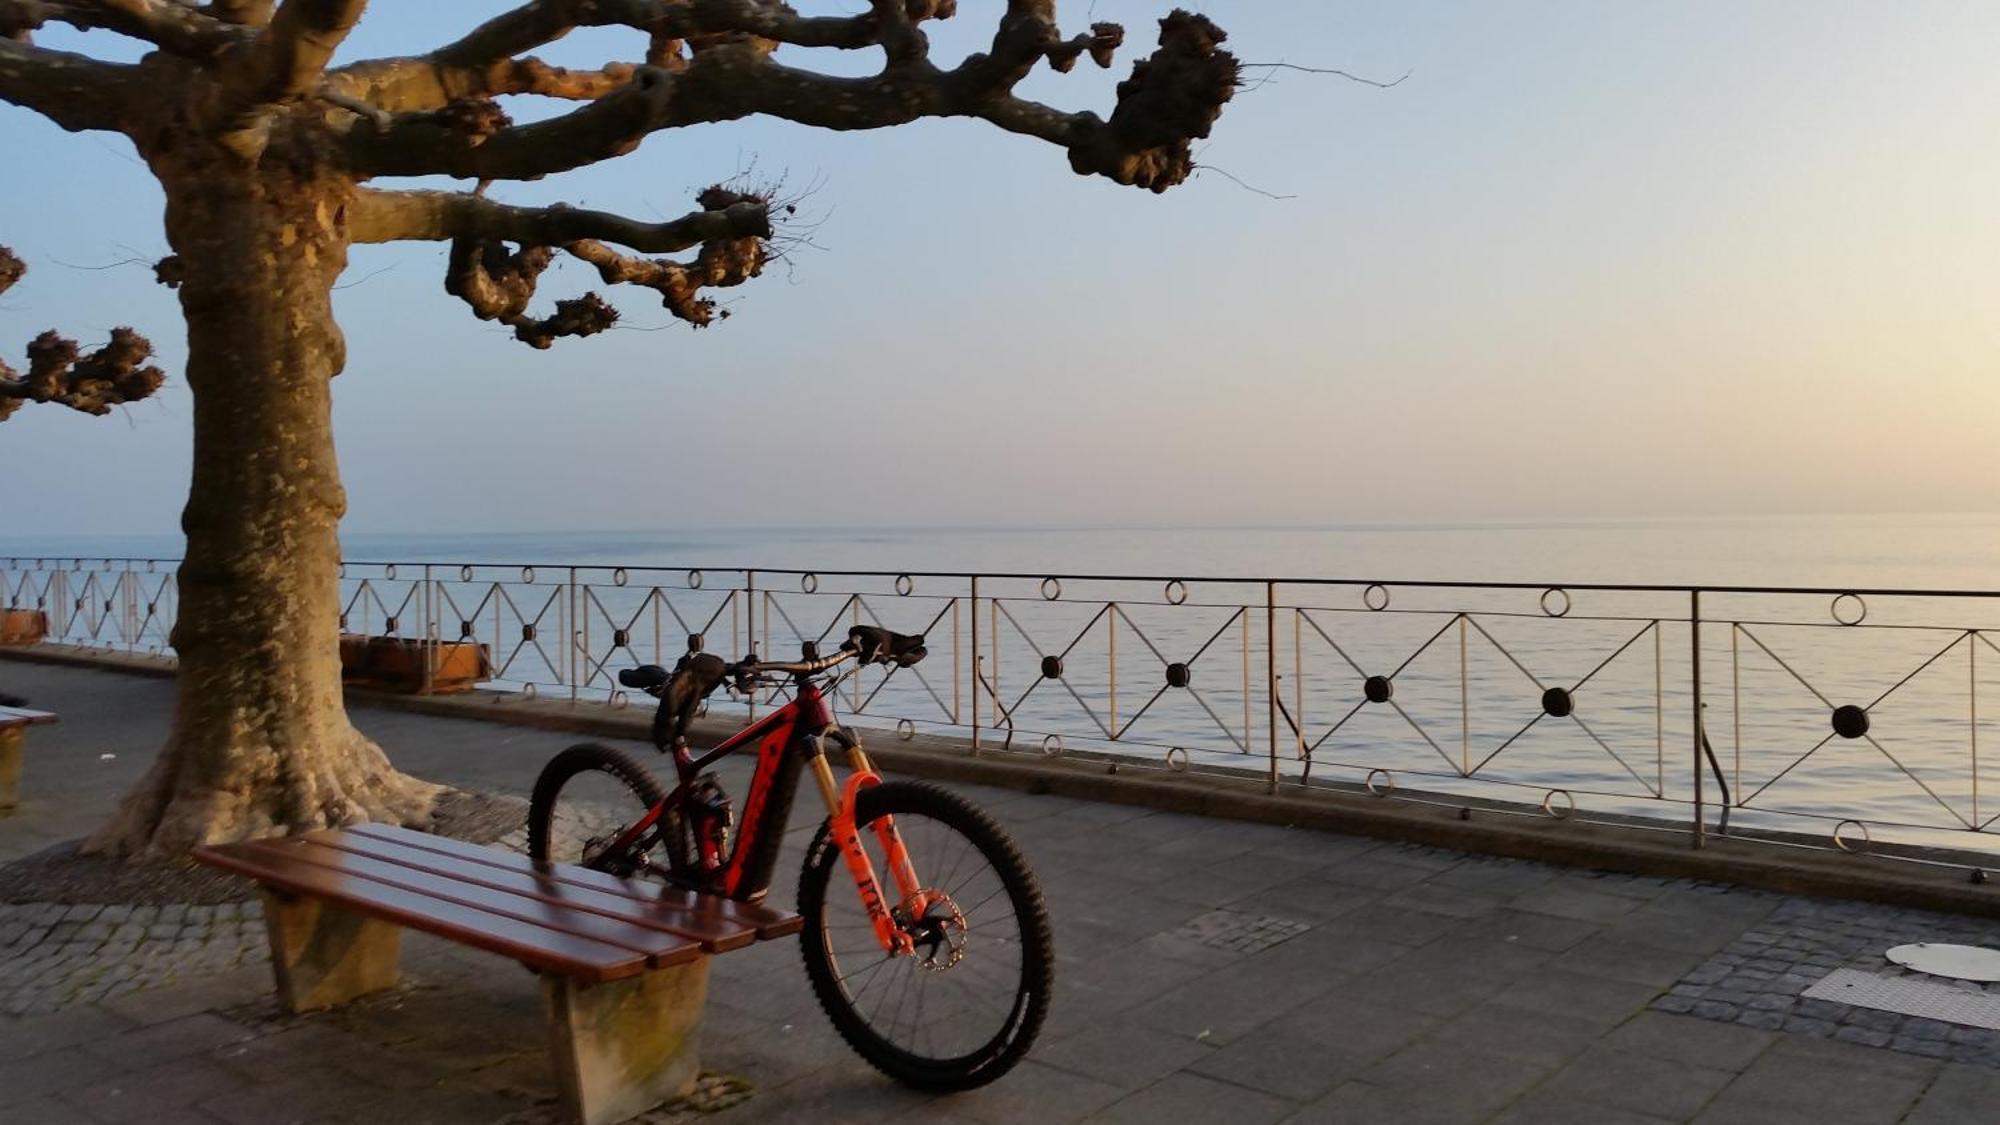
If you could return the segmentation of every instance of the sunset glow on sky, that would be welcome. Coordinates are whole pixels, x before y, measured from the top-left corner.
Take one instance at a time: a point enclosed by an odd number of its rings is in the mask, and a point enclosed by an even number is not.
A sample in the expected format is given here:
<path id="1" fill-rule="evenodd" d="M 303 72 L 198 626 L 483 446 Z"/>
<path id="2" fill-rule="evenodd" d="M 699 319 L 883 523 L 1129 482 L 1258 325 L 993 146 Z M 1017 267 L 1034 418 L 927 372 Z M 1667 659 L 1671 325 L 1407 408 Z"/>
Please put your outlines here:
<path id="1" fill-rule="evenodd" d="M 442 292 L 443 246 L 356 247 L 338 303 L 349 359 L 334 393 L 351 528 L 365 531 L 654 527 L 688 524 L 1256 523 L 2000 510 L 2000 7 L 1989 3 L 1344 3 L 1211 0 L 1239 56 L 1410 78 L 1389 90 L 1287 71 L 1236 96 L 1200 159 L 1278 200 L 1211 172 L 1161 197 L 1073 176 L 1060 150 L 961 120 L 848 136 L 762 120 L 655 135 L 632 157 L 541 183 L 496 186 L 503 200 L 577 202 L 652 218 L 682 214 L 699 188 L 746 166 L 804 188 L 814 245 L 728 297 L 731 319 L 696 333 L 636 292 L 612 292 L 627 329 L 532 352 Z M 0 105 L 0 237 L 30 264 L 28 279 L 0 301 L 0 346 L 9 357 L 51 325 L 90 341 L 121 323 L 151 335 L 173 375 L 183 350 L 177 305 L 147 265 L 166 252 L 158 191 L 124 139 L 67 134 L 26 111 Z M 9 522 L 61 533 L 173 529 L 187 481 L 190 401 L 180 383 L 108 419 L 30 408 L 0 427 Z M 1111 72 L 1038 73 L 1022 91 L 1063 106 L 1104 108 L 1167 2 L 1098 0 L 1089 18 L 1124 21 L 1129 43 Z M 376 4 L 343 58 L 427 50 L 497 4 Z M 968 0 L 936 39 L 944 56 L 989 36 L 999 3 Z M 543 54 L 591 64 L 640 48 L 613 35 L 576 35 Z M 574 263 L 543 285 L 543 304 L 596 282 Z M 800 59 L 801 65 L 872 68 L 877 58 Z M 1064 27 L 1086 24 L 1085 4 L 1070 2 Z"/>

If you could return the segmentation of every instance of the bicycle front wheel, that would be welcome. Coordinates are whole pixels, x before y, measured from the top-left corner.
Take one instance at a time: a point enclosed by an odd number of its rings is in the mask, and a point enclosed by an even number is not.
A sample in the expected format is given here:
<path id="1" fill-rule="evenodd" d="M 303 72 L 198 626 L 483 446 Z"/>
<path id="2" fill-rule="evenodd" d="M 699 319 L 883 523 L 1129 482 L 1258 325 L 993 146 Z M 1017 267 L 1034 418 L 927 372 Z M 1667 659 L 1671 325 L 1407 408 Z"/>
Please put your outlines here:
<path id="1" fill-rule="evenodd" d="M 895 782 L 864 789 L 857 799 L 856 824 L 886 898 L 899 897 L 874 825 L 891 816 L 924 889 L 921 917 L 914 917 L 907 901 L 894 909 L 897 926 L 915 942 L 914 953 L 886 954 L 854 888 L 847 882 L 829 894 L 835 872 L 846 870 L 841 850 L 823 826 L 806 859 L 799 890 L 802 953 L 813 990 L 838 1032 L 865 1060 L 901 1083 L 928 1090 L 962 1090 L 989 1083 L 1011 1069 L 1029 1050 L 1047 1014 L 1053 978 L 1052 937 L 1045 907 L 1033 874 L 1008 836 L 990 817 L 958 796 L 930 784 Z"/>

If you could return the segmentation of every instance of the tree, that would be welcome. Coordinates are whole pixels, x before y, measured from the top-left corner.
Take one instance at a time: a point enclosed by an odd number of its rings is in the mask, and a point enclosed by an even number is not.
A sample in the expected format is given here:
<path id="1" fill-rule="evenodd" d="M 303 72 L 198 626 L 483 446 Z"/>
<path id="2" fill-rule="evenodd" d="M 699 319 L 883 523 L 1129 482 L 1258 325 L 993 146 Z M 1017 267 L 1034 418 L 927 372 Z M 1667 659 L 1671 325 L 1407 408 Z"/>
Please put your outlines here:
<path id="1" fill-rule="evenodd" d="M 695 210 L 673 221 L 645 222 L 582 208 L 509 206 L 487 194 L 493 182 L 532 180 L 621 156 L 655 131 L 762 115 L 838 130 L 883 128 L 935 117 L 970 117 L 1062 147 L 1075 171 L 1161 192 L 1191 173 L 1190 139 L 1205 136 L 1238 82 L 1238 65 L 1207 18 L 1176 10 L 1161 21 L 1157 48 L 1120 85 L 1111 115 L 1061 111 L 1013 93 L 1038 63 L 1066 72 L 1083 56 L 1108 67 L 1124 33 L 1108 22 L 1066 39 L 1057 30 L 1054 0 L 1006 0 L 990 49 L 946 70 L 930 61 L 924 24 L 953 17 L 957 0 L 874 0 L 857 16 L 802 16 L 781 0 L 533 0 L 426 54 L 329 65 L 367 5 L 357 0 L 0 0 L 0 96 L 72 131 L 104 130 L 128 136 L 163 188 L 169 256 L 157 270 L 177 290 L 188 333 L 186 381 L 194 398 L 194 457 L 174 644 L 181 664 L 174 726 L 156 764 L 87 846 L 114 856 L 171 856 L 199 843 L 369 820 L 424 823 L 440 788 L 396 772 L 380 749 L 352 728 L 343 709 L 338 664 L 338 521 L 344 509 L 331 432 L 329 383 L 344 361 L 329 294 L 354 242 L 449 241 L 446 290 L 533 347 L 605 330 L 618 315 L 597 293 L 557 301 L 547 314 L 531 313 L 538 277 L 560 251 L 594 265 L 605 283 L 651 288 L 674 316 L 699 326 L 721 315 L 705 292 L 755 278 L 770 253 L 776 209 L 767 194 L 718 185 L 699 194 Z M 627 28 L 644 39 L 643 59 L 585 71 L 551 66 L 528 53 L 582 26 Z M 119 64 L 35 45 L 32 34 L 50 24 L 122 33 L 152 47 L 136 64 Z M 871 77 L 836 77 L 777 61 L 803 48 L 881 52 L 882 69 Z M 578 101 L 575 110 L 515 125 L 497 99 L 523 93 Z M 371 181 L 434 174 L 475 182 L 471 191 L 392 190 Z M 134 337 L 114 337 L 117 359 L 131 359 Z"/>

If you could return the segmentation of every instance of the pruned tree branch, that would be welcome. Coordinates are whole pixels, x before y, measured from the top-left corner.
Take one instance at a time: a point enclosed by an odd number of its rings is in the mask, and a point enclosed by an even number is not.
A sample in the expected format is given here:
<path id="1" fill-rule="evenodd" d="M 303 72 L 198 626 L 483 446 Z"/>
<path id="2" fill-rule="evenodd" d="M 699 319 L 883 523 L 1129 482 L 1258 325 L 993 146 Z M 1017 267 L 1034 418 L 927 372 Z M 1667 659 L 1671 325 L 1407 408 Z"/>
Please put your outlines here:
<path id="1" fill-rule="evenodd" d="M 702 290 L 738 285 L 758 275 L 768 257 L 772 230 L 768 198 L 719 185 L 700 194 L 701 210 L 665 223 L 644 223 L 608 213 L 557 206 L 539 208 L 510 206 L 469 193 L 363 190 L 355 198 L 351 223 L 355 242 L 450 239 L 452 244 L 446 275 L 446 291 L 464 300 L 478 318 L 510 325 L 519 340 L 546 349 L 557 337 L 596 335 L 615 324 L 619 313 L 594 292 L 557 302 L 554 315 L 536 318 L 528 313 L 540 278 L 560 250 L 595 266 L 605 284 L 634 284 L 654 290 L 671 314 L 699 328 L 724 315 Z M 639 256 L 696 248 L 700 249 L 691 263 Z M 639 255 L 620 252 L 607 241 L 638 251 Z"/>
<path id="2" fill-rule="evenodd" d="M 471 179 L 531 179 L 594 163 L 629 151 L 655 130 L 762 114 L 831 129 L 878 129 L 930 116 L 973 116 L 1067 147 L 1075 170 L 1157 190 L 1180 183 L 1191 169 L 1190 141 L 1205 136 L 1237 85 L 1237 62 L 1220 47 L 1225 35 L 1205 18 L 1177 11 L 1162 21 L 1158 48 L 1118 87 L 1119 101 L 1108 122 L 1091 113 L 1065 113 L 1010 93 L 1038 60 L 1065 71 L 1084 53 L 1107 65 L 1124 34 L 1116 25 L 1098 24 L 1090 34 L 1063 40 L 1046 17 L 1047 2 L 1012 0 L 989 53 L 973 56 L 951 71 L 941 71 L 920 56 L 893 63 L 876 77 L 856 78 L 830 76 L 777 63 L 760 41 L 727 41 L 700 48 L 682 70 L 637 67 L 628 83 L 575 111 L 533 124 L 471 133 L 432 113 L 402 113 L 387 127 L 359 120 L 347 136 L 350 156 L 363 175 L 446 174 Z M 715 5 L 732 11 L 750 0 Z M 701 13 L 708 7 L 697 2 L 684 10 Z"/>
<path id="3" fill-rule="evenodd" d="M 253 44 L 251 95 L 259 103 L 283 102 L 313 92 L 334 52 L 356 24 L 367 5 L 367 0 L 283 0 Z"/>
<path id="4" fill-rule="evenodd" d="M 57 403 L 94 416 L 108 413 L 112 406 L 142 399 L 154 393 L 164 382 L 164 372 L 146 363 L 153 351 L 150 343 L 128 326 L 113 329 L 108 344 L 85 355 L 75 342 L 49 330 L 36 337 L 27 348 L 28 367 L 22 374 L 0 360 L 0 422 L 8 418 L 25 402 Z M 25 264 L 7 248 L 0 246 L 0 293 L 4 293 L 25 274 Z"/>
<path id="5" fill-rule="evenodd" d="M 720 200 L 722 207 L 702 209 L 668 222 L 644 223 L 611 213 L 563 206 L 525 207 L 505 204 L 469 192 L 363 190 L 358 194 L 350 218 L 352 239 L 360 244 L 404 240 L 452 240 L 503 241 L 532 246 L 561 245 L 590 238 L 610 242 L 644 253 L 674 253 L 718 239 L 770 237 L 771 225 L 767 203 L 754 197 Z"/>
<path id="6" fill-rule="evenodd" d="M 41 48 L 0 35 L 0 99 L 36 111 L 69 131 L 101 130 L 116 131 L 129 125 L 137 68 L 102 62 L 78 54 Z"/>
<path id="7" fill-rule="evenodd" d="M 173 54 L 199 60 L 212 59 L 231 46 L 245 40 L 244 31 L 193 7 L 170 0 L 0 0 L 0 38 L 17 38 L 50 23 L 61 23 L 80 30 L 106 29 L 141 39 Z"/>

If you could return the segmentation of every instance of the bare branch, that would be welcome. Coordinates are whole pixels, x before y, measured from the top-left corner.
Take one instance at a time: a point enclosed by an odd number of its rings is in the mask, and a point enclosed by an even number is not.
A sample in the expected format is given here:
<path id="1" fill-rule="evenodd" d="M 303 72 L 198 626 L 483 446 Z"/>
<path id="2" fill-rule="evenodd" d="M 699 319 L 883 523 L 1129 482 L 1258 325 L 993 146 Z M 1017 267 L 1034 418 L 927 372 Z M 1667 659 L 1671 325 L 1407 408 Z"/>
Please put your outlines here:
<path id="1" fill-rule="evenodd" d="M 79 54 L 39 48 L 0 36 L 0 100 L 34 110 L 68 131 L 118 130 L 126 124 L 133 101 L 137 68 L 98 61 Z"/>
<path id="2" fill-rule="evenodd" d="M 698 327 L 727 314 L 701 293 L 704 289 L 738 285 L 758 275 L 769 256 L 770 201 L 762 195 L 717 185 L 699 194 L 700 210 L 668 223 L 644 223 L 608 213 L 557 206 L 541 208 L 508 206 L 474 194 L 422 191 L 397 192 L 363 189 L 351 207 L 351 233 L 357 243 L 423 238 L 452 240 L 445 289 L 465 301 L 477 317 L 513 326 L 517 338 L 541 349 L 558 337 L 591 335 L 613 326 L 618 312 L 594 293 L 557 303 L 555 315 L 539 319 L 527 313 L 539 280 L 559 249 L 593 265 L 607 284 L 634 284 L 655 290 L 671 314 Z M 614 250 L 609 241 L 646 253 L 665 253 L 700 247 L 692 262 L 644 258 Z"/>
<path id="3" fill-rule="evenodd" d="M 1306 73 L 1339 77 L 1355 83 L 1384 89 L 1396 87 L 1409 78 L 1414 71 L 1408 70 L 1393 80 L 1385 81 L 1364 77 L 1351 72 L 1335 68 L 1320 68 L 1279 61 L 1269 62 L 1239 63 L 1239 69 L 1284 69 Z"/>
<path id="4" fill-rule="evenodd" d="M 1220 47 L 1224 34 L 1203 17 L 1177 11 L 1162 21 L 1159 47 L 1118 88 L 1119 101 L 1108 122 L 1090 113 L 1067 113 L 1015 97 L 1010 92 L 1038 59 L 1065 68 L 1086 51 L 1105 62 L 1123 33 L 1110 24 L 1065 42 L 1044 19 L 1013 14 L 1042 6 L 1030 0 L 1015 0 L 995 39 L 994 49 L 947 73 L 919 57 L 868 78 L 835 77 L 778 64 L 759 43 L 731 42 L 700 49 L 681 73 L 657 67 L 637 68 L 630 83 L 582 108 L 542 122 L 474 135 L 454 130 L 430 115 L 404 114 L 386 130 L 358 121 L 347 137 L 350 155 L 363 175 L 445 174 L 470 179 L 531 179 L 595 163 L 630 151 L 655 130 L 761 114 L 832 129 L 870 129 L 897 125 L 928 116 L 973 116 L 1067 147 L 1074 170 L 1160 191 L 1184 180 L 1192 168 L 1189 141 L 1205 136 L 1238 83 L 1235 59 Z"/>
<path id="5" fill-rule="evenodd" d="M 316 90 L 330 57 L 361 17 L 368 0 L 283 0 L 255 41 L 250 99 L 259 104 L 288 101 Z"/>
<path id="6" fill-rule="evenodd" d="M 174 0 L 0 0 L 0 38 L 17 36 L 50 23 L 62 23 L 80 30 L 105 29 L 142 39 L 176 55 L 207 61 L 245 38 L 243 31 Z"/>
<path id="7" fill-rule="evenodd" d="M 700 210 L 668 222 L 644 223 L 610 213 L 564 206 L 536 207 L 513 206 L 466 192 L 361 190 L 350 212 L 350 234 L 357 244 L 407 240 L 447 240 L 506 241 L 528 246 L 556 246 L 587 239 L 605 240 L 644 253 L 673 253 L 718 239 L 770 237 L 771 226 L 766 203 L 751 197 L 723 201 L 719 208 Z"/>
<path id="8" fill-rule="evenodd" d="M 144 363 L 152 353 L 151 344 L 129 327 L 113 328 L 109 343 L 85 356 L 75 342 L 50 331 L 42 333 L 27 347 L 28 367 L 22 375 L 0 360 L 0 422 L 11 416 L 23 402 L 53 402 L 90 414 L 106 414 L 112 406 L 145 398 L 158 389 L 165 380 L 161 369 Z M 25 264 L 7 248 L 0 246 L 0 293 L 4 293 L 25 274 Z"/>

